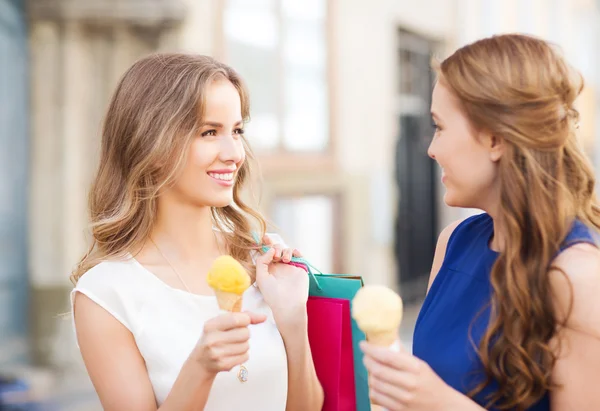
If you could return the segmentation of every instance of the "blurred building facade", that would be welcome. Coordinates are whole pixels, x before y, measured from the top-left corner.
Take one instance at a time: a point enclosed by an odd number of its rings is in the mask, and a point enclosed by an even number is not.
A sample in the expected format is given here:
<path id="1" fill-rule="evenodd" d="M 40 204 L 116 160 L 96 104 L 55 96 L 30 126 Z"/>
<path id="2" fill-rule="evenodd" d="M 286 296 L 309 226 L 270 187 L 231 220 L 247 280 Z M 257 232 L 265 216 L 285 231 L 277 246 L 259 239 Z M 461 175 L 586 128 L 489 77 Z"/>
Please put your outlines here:
<path id="1" fill-rule="evenodd" d="M 0 223 L 0 303 L 0 363 L 11 361 L 24 361 L 27 357 L 28 328 L 27 323 L 28 296 L 27 228 L 28 216 L 27 207 L 28 161 L 29 138 L 28 131 L 28 67 L 27 42 L 28 34 L 22 5 L 14 1 L 2 1 L 0 5 L 0 125 Z"/>
<path id="2" fill-rule="evenodd" d="M 321 271 L 362 274 L 366 282 L 387 284 L 400 290 L 404 297 L 417 303 L 423 296 L 438 232 L 448 223 L 473 211 L 449 209 L 443 205 L 439 171 L 425 153 L 432 133 L 429 116 L 429 102 L 433 78 L 428 65 L 431 53 L 443 57 L 455 48 L 482 37 L 503 32 L 528 32 L 556 42 L 586 77 L 587 87 L 581 99 L 582 133 L 589 153 L 600 152 L 600 129 L 594 121 L 599 113 L 599 4 L 590 0 L 423 0 L 417 3 L 394 0 L 167 0 L 0 0 L 0 124 L 0 154 L 0 257 L 3 262 L 0 271 L 0 363 L 29 362 L 66 373 L 80 365 L 69 321 L 55 317 L 68 310 L 69 272 L 86 248 L 86 194 L 97 162 L 101 119 L 118 77 L 138 58 L 154 51 L 184 51 L 211 55 L 232 65 L 243 75 L 250 89 L 253 116 L 247 134 L 258 156 L 264 180 L 260 206 L 288 243 L 300 249 Z"/>

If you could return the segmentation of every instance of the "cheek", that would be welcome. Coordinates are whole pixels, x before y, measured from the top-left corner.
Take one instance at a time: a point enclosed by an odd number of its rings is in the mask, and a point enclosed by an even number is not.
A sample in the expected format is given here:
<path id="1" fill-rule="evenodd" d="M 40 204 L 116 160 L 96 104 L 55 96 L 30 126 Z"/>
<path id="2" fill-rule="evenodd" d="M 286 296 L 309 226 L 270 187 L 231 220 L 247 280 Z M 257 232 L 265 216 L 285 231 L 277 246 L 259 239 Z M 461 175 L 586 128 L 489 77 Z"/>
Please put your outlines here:
<path id="1" fill-rule="evenodd" d="M 471 183 L 470 185 L 476 190 L 484 190 L 493 184 L 497 173 L 497 166 L 488 158 L 488 154 L 486 152 L 475 149 L 464 159 L 463 166 L 464 175 Z"/>
<path id="2" fill-rule="evenodd" d="M 486 151 L 478 144 L 474 141 L 471 141 L 470 135 L 464 138 L 448 139 L 441 144 L 440 150 L 443 154 L 443 158 L 442 165 L 448 173 L 457 179 L 463 181 L 468 185 L 473 185 L 481 187 L 485 182 L 490 182 L 494 177 L 496 170 L 495 164 L 490 160 Z"/>
<path id="3" fill-rule="evenodd" d="M 218 146 L 211 144 L 207 144 L 200 141 L 196 141 L 191 145 L 188 157 L 188 164 L 189 164 L 195 167 L 202 167 L 206 168 L 213 164 L 218 157 Z"/>
<path id="4" fill-rule="evenodd" d="M 241 154 L 240 159 L 241 160 L 237 162 L 238 166 L 238 168 L 245 162 L 246 158 L 246 152 L 244 143 L 241 141 L 239 141 L 238 144 L 239 144 L 238 148 Z"/>

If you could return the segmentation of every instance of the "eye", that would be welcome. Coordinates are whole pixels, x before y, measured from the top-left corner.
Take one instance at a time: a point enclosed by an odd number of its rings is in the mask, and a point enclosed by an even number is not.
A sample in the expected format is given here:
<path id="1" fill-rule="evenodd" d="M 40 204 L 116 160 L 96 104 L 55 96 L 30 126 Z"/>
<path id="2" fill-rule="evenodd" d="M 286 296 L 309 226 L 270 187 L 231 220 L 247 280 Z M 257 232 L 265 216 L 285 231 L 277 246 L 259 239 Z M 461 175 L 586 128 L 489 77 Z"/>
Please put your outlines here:
<path id="1" fill-rule="evenodd" d="M 217 131 L 213 129 L 205 131 L 201 135 L 202 137 L 211 136 L 215 136 L 217 135 Z"/>
<path id="2" fill-rule="evenodd" d="M 434 121 L 432 121 L 432 124 L 431 124 L 435 131 L 435 133 L 439 133 L 437 132 L 441 131 L 441 127 Z"/>
<path id="3" fill-rule="evenodd" d="M 245 132 L 246 131 L 242 128 L 236 128 L 234 131 L 235 134 L 239 135 L 243 135 Z"/>

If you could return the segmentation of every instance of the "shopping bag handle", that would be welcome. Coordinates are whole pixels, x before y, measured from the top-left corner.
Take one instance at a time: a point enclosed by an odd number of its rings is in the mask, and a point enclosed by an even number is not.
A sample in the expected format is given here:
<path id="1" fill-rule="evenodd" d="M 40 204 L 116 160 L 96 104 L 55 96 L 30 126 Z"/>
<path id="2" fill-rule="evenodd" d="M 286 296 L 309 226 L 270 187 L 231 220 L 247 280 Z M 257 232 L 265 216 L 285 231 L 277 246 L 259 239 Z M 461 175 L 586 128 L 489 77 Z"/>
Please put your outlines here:
<path id="1" fill-rule="evenodd" d="M 318 280 L 315 275 L 315 272 L 320 275 L 324 275 L 321 270 L 318 269 L 309 262 L 305 258 L 301 257 L 292 257 L 290 262 L 292 262 L 304 265 L 306 268 L 308 273 L 316 285 L 318 290 L 321 291 L 322 289 Z M 265 254 L 271 247 L 263 244 L 261 245 L 261 241 L 258 236 L 259 235 L 255 232 L 252 233 L 254 239 L 256 243 L 260 245 L 260 251 Z"/>
<path id="2" fill-rule="evenodd" d="M 316 285 L 318 290 L 321 291 L 322 289 L 319 282 L 314 273 L 313 270 L 317 272 L 317 274 L 324 275 L 321 270 L 320 270 L 315 267 L 309 262 L 305 258 L 299 257 L 293 257 L 292 256 L 291 261 L 296 263 L 303 264 L 306 268 L 309 274 L 315 283 Z"/>

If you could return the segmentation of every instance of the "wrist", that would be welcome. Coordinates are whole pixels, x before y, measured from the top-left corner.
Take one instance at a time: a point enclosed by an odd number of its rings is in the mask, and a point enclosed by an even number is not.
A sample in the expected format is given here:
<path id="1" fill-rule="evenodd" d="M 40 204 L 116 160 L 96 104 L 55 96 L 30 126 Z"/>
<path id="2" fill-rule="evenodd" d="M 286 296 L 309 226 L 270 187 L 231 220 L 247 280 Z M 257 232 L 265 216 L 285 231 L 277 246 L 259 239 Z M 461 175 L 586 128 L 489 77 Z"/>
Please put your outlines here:
<path id="1" fill-rule="evenodd" d="M 450 386 L 449 385 L 445 385 L 444 395 L 441 396 L 442 401 L 440 405 L 445 409 L 449 411 L 478 411 L 482 410 L 485 411 L 485 409 L 481 407 L 467 396 L 461 393 Z"/>
<path id="2" fill-rule="evenodd" d="M 283 311 L 281 310 L 274 311 L 274 320 L 281 334 L 296 333 L 306 333 L 307 331 L 308 318 L 305 304 L 303 306 Z"/>
<path id="3" fill-rule="evenodd" d="M 200 359 L 195 357 L 196 356 L 191 356 L 184 364 L 183 368 L 186 369 L 187 373 L 191 376 L 193 380 L 198 382 L 199 385 L 212 384 L 217 374 L 209 370 L 205 367 Z"/>
<path id="4" fill-rule="evenodd" d="M 159 410 L 169 410 L 188 411 L 203 410 L 214 381 L 216 374 L 212 374 L 205 369 L 195 356 L 193 352 L 184 363 L 174 384 L 164 403 L 159 408 Z"/>

